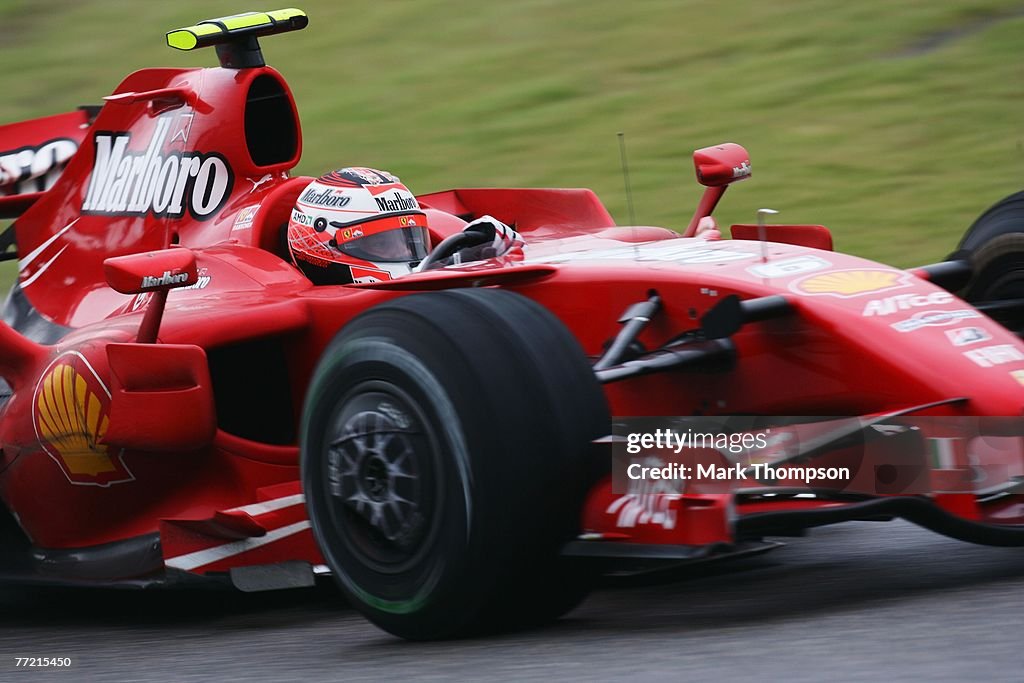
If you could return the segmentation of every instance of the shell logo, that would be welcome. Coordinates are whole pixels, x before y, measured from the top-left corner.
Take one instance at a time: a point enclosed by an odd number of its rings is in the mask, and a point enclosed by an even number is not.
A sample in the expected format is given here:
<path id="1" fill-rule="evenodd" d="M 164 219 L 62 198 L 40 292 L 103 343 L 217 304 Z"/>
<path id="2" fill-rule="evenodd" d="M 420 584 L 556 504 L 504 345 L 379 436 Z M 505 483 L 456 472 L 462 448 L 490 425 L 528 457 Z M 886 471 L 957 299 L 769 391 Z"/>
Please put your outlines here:
<path id="1" fill-rule="evenodd" d="M 790 290 L 797 294 L 810 295 L 824 295 L 842 298 L 851 298 L 870 293 L 876 293 L 910 286 L 911 274 L 887 269 L 852 269 L 848 270 L 839 270 L 813 275 L 797 280 L 790 284 Z"/>
<path id="2" fill-rule="evenodd" d="M 37 386 L 33 400 L 33 414 L 37 437 L 42 448 L 61 467 L 71 484 L 104 486 L 135 480 L 122 461 L 123 452 L 112 455 L 108 445 L 101 443 L 109 423 L 110 393 L 93 369 L 80 354 L 72 353 L 61 357 L 48 368 Z"/>

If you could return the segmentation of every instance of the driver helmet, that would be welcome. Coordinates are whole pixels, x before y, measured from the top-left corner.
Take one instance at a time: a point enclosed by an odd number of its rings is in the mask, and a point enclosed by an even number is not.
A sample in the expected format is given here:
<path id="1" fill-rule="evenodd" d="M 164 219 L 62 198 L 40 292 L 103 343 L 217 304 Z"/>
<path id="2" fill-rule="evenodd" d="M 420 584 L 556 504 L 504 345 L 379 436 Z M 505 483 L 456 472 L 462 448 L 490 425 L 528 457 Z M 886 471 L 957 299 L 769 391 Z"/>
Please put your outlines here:
<path id="1" fill-rule="evenodd" d="M 386 280 L 406 274 L 426 256 L 430 246 L 426 218 L 415 197 L 397 177 L 387 172 L 363 167 L 349 167 L 330 172 L 311 182 L 298 196 L 287 227 L 287 244 L 293 261 L 314 284 L 334 284 L 363 283 Z"/>

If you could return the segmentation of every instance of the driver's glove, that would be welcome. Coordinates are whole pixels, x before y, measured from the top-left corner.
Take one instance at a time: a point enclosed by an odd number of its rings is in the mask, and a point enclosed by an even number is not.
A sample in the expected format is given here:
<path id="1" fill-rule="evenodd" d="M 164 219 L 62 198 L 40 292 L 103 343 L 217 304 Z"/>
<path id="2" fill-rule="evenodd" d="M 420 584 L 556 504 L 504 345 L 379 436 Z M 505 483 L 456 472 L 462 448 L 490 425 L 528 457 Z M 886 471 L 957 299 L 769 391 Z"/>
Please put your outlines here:
<path id="1" fill-rule="evenodd" d="M 514 229 L 489 215 L 485 215 L 465 225 L 462 235 L 468 235 L 466 240 L 470 245 L 459 250 L 445 258 L 433 262 L 428 266 L 432 269 L 509 255 L 515 256 L 517 251 L 521 256 L 525 241 Z M 422 272 L 424 263 L 413 268 L 413 272 Z"/>
<path id="2" fill-rule="evenodd" d="M 452 263 L 456 264 L 488 259 L 504 255 L 514 249 L 521 249 L 525 242 L 520 234 L 509 226 L 489 215 L 485 215 L 466 225 L 462 232 L 467 233 L 475 232 L 480 233 L 480 242 L 476 245 L 459 250 L 454 254 Z"/>

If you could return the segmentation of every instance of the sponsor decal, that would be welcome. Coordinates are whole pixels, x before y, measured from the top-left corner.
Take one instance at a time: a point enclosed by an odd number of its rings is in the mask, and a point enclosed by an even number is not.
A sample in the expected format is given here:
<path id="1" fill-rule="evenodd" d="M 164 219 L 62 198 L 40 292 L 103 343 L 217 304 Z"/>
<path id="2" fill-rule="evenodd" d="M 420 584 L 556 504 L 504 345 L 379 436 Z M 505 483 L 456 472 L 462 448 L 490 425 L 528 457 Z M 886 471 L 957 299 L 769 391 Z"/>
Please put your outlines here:
<path id="1" fill-rule="evenodd" d="M 310 263 L 315 266 L 320 267 L 328 267 L 333 262 L 327 260 L 297 249 L 293 249 L 292 254 L 297 260 L 301 260 Z M 326 252 L 326 247 L 324 249 Z"/>
<path id="2" fill-rule="evenodd" d="M 636 256 L 636 261 L 669 261 L 686 264 L 715 263 L 756 258 L 756 255 L 748 252 L 725 249 L 687 247 L 682 249 L 669 249 L 663 252 L 652 250 L 648 252 L 642 252 Z M 626 249 L 622 257 L 628 257 L 630 249 Z"/>
<path id="3" fill-rule="evenodd" d="M 751 165 L 749 161 L 743 161 L 740 166 L 732 168 L 732 178 L 743 178 L 747 177 L 751 175 Z"/>
<path id="4" fill-rule="evenodd" d="M 837 270 L 821 274 L 805 277 L 789 284 L 790 290 L 797 294 L 815 296 L 830 296 L 840 298 L 854 298 L 870 293 L 888 291 L 910 286 L 911 274 L 893 270 L 876 268 Z"/>
<path id="5" fill-rule="evenodd" d="M 375 197 L 374 199 L 381 211 L 392 212 L 413 210 L 419 208 L 418 204 L 415 198 L 410 196 L 406 197 L 396 190 L 390 198 L 386 197 Z"/>
<path id="6" fill-rule="evenodd" d="M 1010 372 L 1011 377 L 1013 377 L 1019 384 L 1024 385 L 1024 370 L 1016 370 Z"/>
<path id="7" fill-rule="evenodd" d="M 758 258 L 756 253 L 744 251 L 735 247 L 739 245 L 726 246 L 709 245 L 706 241 L 696 240 L 671 239 L 664 241 L 598 250 L 553 254 L 530 260 L 531 263 L 560 263 L 576 261 L 607 260 L 634 260 L 639 262 L 652 261 L 686 264 L 717 263 Z"/>
<path id="8" fill-rule="evenodd" d="M 13 150 L 0 151 L 0 196 L 13 195 L 46 191 L 52 187 L 69 160 L 79 148 L 76 142 L 66 138 L 56 138 L 35 146 L 28 146 Z"/>
<path id="9" fill-rule="evenodd" d="M 1017 346 L 1010 344 L 1003 344 L 974 349 L 962 354 L 980 366 L 986 368 L 1015 362 L 1024 361 L 1024 353 Z"/>
<path id="10" fill-rule="evenodd" d="M 38 442 L 42 448 L 59 466 L 72 484 L 102 486 L 133 481 L 134 477 L 123 462 L 123 451 L 111 454 L 109 446 L 101 443 L 109 425 L 110 393 L 86 359 L 76 352 L 70 352 L 59 357 L 45 372 L 35 390 L 32 403 L 34 425 Z"/>
<path id="11" fill-rule="evenodd" d="M 988 332 L 981 328 L 975 327 L 964 327 L 946 331 L 945 334 L 953 346 L 960 347 L 984 341 L 990 340 L 991 336 Z"/>
<path id="12" fill-rule="evenodd" d="M 313 217 L 297 209 L 293 209 L 291 216 L 291 220 L 296 223 L 309 227 L 313 227 L 314 221 Z"/>
<path id="13" fill-rule="evenodd" d="M 924 294 L 904 294 L 892 296 L 881 299 L 875 299 L 868 302 L 865 307 L 862 314 L 865 317 L 890 315 L 897 312 L 925 306 L 948 304 L 954 300 L 954 296 L 947 291 Z"/>
<path id="14" fill-rule="evenodd" d="M 911 332 L 924 327 L 931 327 L 946 326 L 964 319 L 981 317 L 977 311 L 971 310 L 953 310 L 951 311 L 931 311 L 914 314 L 911 318 L 891 324 L 890 326 L 900 332 Z"/>
<path id="15" fill-rule="evenodd" d="M 954 470 L 957 466 L 956 448 L 955 445 L 963 439 L 957 438 L 930 437 L 926 439 L 930 458 L 931 467 L 938 470 Z"/>
<path id="16" fill-rule="evenodd" d="M 345 194 L 340 190 L 335 190 L 328 188 L 318 192 L 316 188 L 307 188 L 300 197 L 300 201 L 310 205 L 328 208 L 340 208 L 348 205 L 351 201 L 351 197 Z"/>
<path id="17" fill-rule="evenodd" d="M 165 271 L 161 276 L 143 276 L 141 283 L 141 287 L 146 289 L 188 282 L 188 273 L 177 273 L 172 275 L 170 271 Z"/>
<path id="18" fill-rule="evenodd" d="M 207 220 L 221 208 L 229 196 L 233 183 L 233 172 L 221 154 L 189 151 L 162 152 L 172 117 L 157 118 L 154 131 L 144 151 L 128 153 L 127 148 L 132 136 L 130 132 L 99 131 L 94 135 L 95 158 L 81 212 L 87 215 L 181 217 L 188 211 L 196 220 Z"/>
<path id="19" fill-rule="evenodd" d="M 266 174 L 255 180 L 251 177 L 245 178 L 254 186 L 250 189 L 249 194 L 256 192 L 259 187 L 275 178 L 272 174 Z M 283 172 L 281 175 L 282 178 L 287 177 Z"/>
<path id="20" fill-rule="evenodd" d="M 352 277 L 355 284 L 366 284 L 375 282 L 391 280 L 391 274 L 385 271 L 356 266 L 351 266 Z"/>
<path id="21" fill-rule="evenodd" d="M 182 144 L 187 144 L 194 118 L 194 113 L 190 112 L 180 114 L 177 118 L 175 125 L 176 129 L 169 142 L 173 143 L 180 140 Z"/>
<path id="22" fill-rule="evenodd" d="M 797 275 L 825 269 L 832 265 L 829 261 L 815 256 L 806 255 L 774 261 L 767 263 L 761 264 L 747 268 L 747 272 L 757 277 L 766 278 L 777 278 Z"/>
<path id="23" fill-rule="evenodd" d="M 152 296 L 152 293 L 144 292 L 135 295 L 129 307 L 128 312 L 134 312 L 142 308 L 148 303 Z"/>
<path id="24" fill-rule="evenodd" d="M 197 278 L 196 282 L 190 285 L 179 288 L 179 290 L 198 290 L 205 289 L 210 284 L 212 277 L 208 273 L 208 268 L 199 268 L 197 274 Z"/>
<path id="25" fill-rule="evenodd" d="M 237 230 L 250 228 L 252 225 L 261 205 L 257 204 L 240 209 L 236 217 L 232 230 Z"/>
<path id="26" fill-rule="evenodd" d="M 677 512 L 673 503 L 681 498 L 679 483 L 666 479 L 654 479 L 641 478 L 629 480 L 629 491 L 612 502 L 606 510 L 608 514 L 617 514 L 616 527 L 629 528 L 644 524 L 659 525 L 668 530 L 676 528 Z M 648 457 L 638 464 L 655 468 L 665 466 L 660 458 Z"/>

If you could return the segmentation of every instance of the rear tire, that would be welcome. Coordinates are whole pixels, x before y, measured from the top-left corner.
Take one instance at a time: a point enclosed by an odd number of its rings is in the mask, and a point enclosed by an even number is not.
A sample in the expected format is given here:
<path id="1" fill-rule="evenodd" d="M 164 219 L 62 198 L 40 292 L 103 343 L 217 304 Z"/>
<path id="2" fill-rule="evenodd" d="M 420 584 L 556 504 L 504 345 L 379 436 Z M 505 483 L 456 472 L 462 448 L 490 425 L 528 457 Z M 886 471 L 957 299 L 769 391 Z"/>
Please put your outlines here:
<path id="1" fill-rule="evenodd" d="M 560 546 L 576 534 L 582 499 L 603 469 L 590 442 L 610 429 L 604 395 L 577 341 L 553 315 L 533 301 L 508 291 L 480 289 L 425 293 L 401 297 L 371 309 L 346 326 L 325 351 L 313 377 L 303 417 L 301 439 L 302 477 L 312 529 L 329 567 L 352 604 L 382 629 L 408 639 L 436 639 L 535 625 L 556 618 L 579 603 L 589 589 L 589 580 L 559 558 Z"/>

